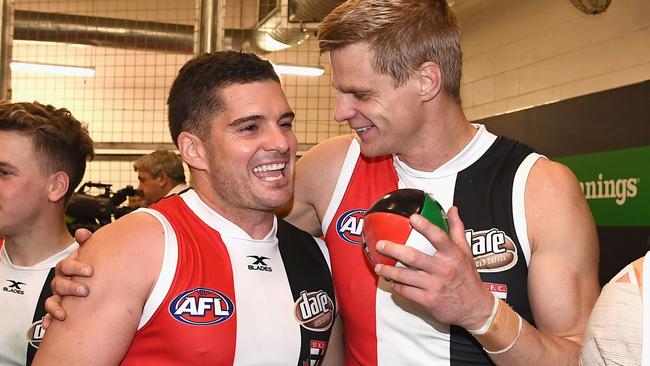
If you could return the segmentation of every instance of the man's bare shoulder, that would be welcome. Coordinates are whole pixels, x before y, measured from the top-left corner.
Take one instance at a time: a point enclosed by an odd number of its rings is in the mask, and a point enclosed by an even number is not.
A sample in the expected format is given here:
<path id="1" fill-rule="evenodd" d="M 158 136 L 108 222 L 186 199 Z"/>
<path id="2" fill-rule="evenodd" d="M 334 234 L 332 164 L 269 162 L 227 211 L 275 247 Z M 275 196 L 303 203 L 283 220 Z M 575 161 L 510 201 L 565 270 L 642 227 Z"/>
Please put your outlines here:
<path id="1" fill-rule="evenodd" d="M 356 137 L 352 134 L 347 135 L 341 135 L 330 138 L 319 143 L 306 152 L 298 162 L 302 165 L 306 165 L 306 163 L 317 165 L 333 161 L 342 161 L 346 155 L 351 142 Z"/>
<path id="2" fill-rule="evenodd" d="M 344 135 L 331 138 L 320 143 L 309 150 L 296 163 L 294 198 L 290 204 L 280 213 L 286 215 L 285 219 L 300 228 L 316 236 L 321 235 L 320 221 L 323 216 L 335 187 L 340 172 L 348 150 L 354 135 Z"/>
<path id="3" fill-rule="evenodd" d="M 541 242 L 546 242 L 545 245 L 560 246 L 571 236 L 574 240 L 574 245 L 581 250 L 588 249 L 597 257 L 598 252 L 596 231 L 591 213 L 577 178 L 571 170 L 564 165 L 541 157 L 533 166 L 526 184 L 525 195 L 526 216 L 533 253 L 535 252 Z"/>
<path id="4" fill-rule="evenodd" d="M 133 212 L 108 225 L 101 228 L 80 248 L 79 258 L 98 269 L 106 265 L 133 266 L 139 270 L 143 270 L 162 257 L 164 249 L 164 231 L 160 222 L 152 215 L 142 212 Z"/>
<path id="5" fill-rule="evenodd" d="M 296 178 L 298 195 L 303 190 L 310 190 L 319 192 L 328 191 L 328 188 L 333 189 L 336 182 L 349 148 L 350 144 L 354 137 L 353 135 L 343 135 L 328 139 L 315 146 L 303 155 L 298 161 L 296 165 Z"/>
<path id="6" fill-rule="evenodd" d="M 126 245 L 131 242 L 144 242 L 150 239 L 154 236 L 159 236 L 162 240 L 163 229 L 162 224 L 152 215 L 141 211 L 137 211 L 129 214 L 112 223 L 101 228 L 88 240 L 88 244 L 94 241 L 113 241 L 115 246 Z"/>
<path id="7" fill-rule="evenodd" d="M 542 157 L 536 161 L 531 172 L 531 178 L 534 183 L 553 183 L 548 185 L 552 187 L 556 186 L 556 183 L 570 182 L 577 183 L 577 179 L 571 170 L 567 166 L 544 157 Z M 536 179 L 542 182 L 535 182 Z M 556 188 L 562 188 L 561 186 Z"/>
<path id="8" fill-rule="evenodd" d="M 75 281 L 87 284 L 91 290 L 87 297 L 66 296 L 63 300 L 62 305 L 68 315 L 64 322 L 54 321 L 48 329 L 35 360 L 35 364 L 89 364 L 89 360 L 101 360 L 105 364 L 118 364 L 128 348 L 135 333 L 142 314 L 142 310 L 160 271 L 164 249 L 164 236 L 162 225 L 151 215 L 141 212 L 134 212 L 100 229 L 79 249 L 79 260 L 93 267 L 93 275 L 89 277 L 75 277 Z M 65 347 L 73 343 L 76 347 Z"/>

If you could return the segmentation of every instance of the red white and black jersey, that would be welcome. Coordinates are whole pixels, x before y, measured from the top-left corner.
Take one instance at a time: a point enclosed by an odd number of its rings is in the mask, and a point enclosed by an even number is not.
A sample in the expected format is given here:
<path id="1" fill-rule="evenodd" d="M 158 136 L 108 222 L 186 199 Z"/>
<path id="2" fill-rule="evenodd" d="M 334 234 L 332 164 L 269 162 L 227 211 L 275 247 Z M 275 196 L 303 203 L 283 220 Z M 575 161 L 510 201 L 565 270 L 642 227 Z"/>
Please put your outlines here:
<path id="1" fill-rule="evenodd" d="M 463 329 L 439 322 L 414 304 L 391 293 L 386 281 L 377 277 L 365 258 L 361 234 L 364 211 L 385 194 L 399 188 L 416 188 L 431 193 L 447 211 L 452 205 L 458 206 L 480 276 L 489 289 L 503 299 L 527 320 L 533 324 L 527 293 L 527 266 L 530 256 L 523 200 L 525 184 L 530 170 L 540 155 L 533 153 L 530 148 L 517 142 L 493 135 L 482 126 L 475 126 L 479 129 L 472 141 L 456 156 L 433 172 L 415 171 L 393 156 L 366 158 L 360 155 L 359 143 L 354 139 L 350 147 L 332 198 L 323 220 L 323 230 L 331 258 L 333 275 L 344 325 L 347 365 L 492 365 L 480 344 Z"/>
<path id="2" fill-rule="evenodd" d="M 44 303 L 47 298 L 52 295 L 50 284 L 54 274 L 54 266 L 78 247 L 77 242 L 51 257 L 33 266 L 26 267 L 14 265 L 6 252 L 4 242 L 0 237 L 0 365 L 30 365 L 32 361 L 45 332 L 41 326 L 42 319 L 46 313 Z"/>
<path id="3" fill-rule="evenodd" d="M 254 240 L 240 228 L 216 213 L 200 200 L 195 191 L 191 190 L 165 199 L 143 211 L 155 216 L 165 228 L 165 249 L 162 270 L 144 309 L 139 328 L 122 363 L 126 365 L 318 365 L 325 352 L 336 310 L 332 281 L 325 247 L 310 235 L 277 218 L 271 231 L 263 240 Z"/>

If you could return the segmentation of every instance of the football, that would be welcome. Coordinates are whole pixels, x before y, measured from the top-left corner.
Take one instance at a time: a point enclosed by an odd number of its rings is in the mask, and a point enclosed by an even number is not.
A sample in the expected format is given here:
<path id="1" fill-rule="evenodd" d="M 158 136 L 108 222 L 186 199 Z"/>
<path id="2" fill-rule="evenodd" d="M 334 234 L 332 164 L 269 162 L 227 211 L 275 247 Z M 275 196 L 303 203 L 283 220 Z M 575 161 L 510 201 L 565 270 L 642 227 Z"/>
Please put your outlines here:
<path id="1" fill-rule="evenodd" d="M 412 247 L 430 255 L 434 255 L 436 250 L 424 236 L 412 228 L 409 222 L 409 217 L 413 214 L 419 214 L 426 218 L 435 225 L 448 233 L 448 225 L 445 211 L 441 206 L 430 194 L 418 189 L 399 189 L 385 195 L 372 205 L 365 213 L 362 233 L 364 240 L 364 251 L 372 266 L 378 263 L 390 265 L 396 265 L 396 260 L 378 253 L 375 246 L 378 240 L 387 240 Z"/>

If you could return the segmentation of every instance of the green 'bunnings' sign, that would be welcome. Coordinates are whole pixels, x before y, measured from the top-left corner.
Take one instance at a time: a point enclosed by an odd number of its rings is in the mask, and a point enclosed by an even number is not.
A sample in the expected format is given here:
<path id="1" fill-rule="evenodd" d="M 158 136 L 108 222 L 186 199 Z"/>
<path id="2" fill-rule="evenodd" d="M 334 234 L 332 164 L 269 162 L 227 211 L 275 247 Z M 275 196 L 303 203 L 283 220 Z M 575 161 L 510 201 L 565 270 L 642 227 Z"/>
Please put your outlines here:
<path id="1" fill-rule="evenodd" d="M 650 226 L 650 146 L 580 155 L 568 156 L 553 159 L 568 166 L 576 175 L 598 226 Z"/>

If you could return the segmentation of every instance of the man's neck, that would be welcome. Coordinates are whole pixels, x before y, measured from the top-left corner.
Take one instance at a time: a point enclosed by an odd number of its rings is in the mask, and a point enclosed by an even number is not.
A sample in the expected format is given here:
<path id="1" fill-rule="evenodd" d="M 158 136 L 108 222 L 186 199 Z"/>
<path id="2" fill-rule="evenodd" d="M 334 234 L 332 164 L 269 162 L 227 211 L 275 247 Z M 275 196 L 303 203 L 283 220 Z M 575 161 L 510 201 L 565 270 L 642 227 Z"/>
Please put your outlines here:
<path id="1" fill-rule="evenodd" d="M 169 180 L 169 182 L 164 188 L 165 193 L 164 197 L 167 197 L 174 193 L 178 193 L 174 191 L 176 187 L 183 183 L 181 183 Z"/>
<path id="2" fill-rule="evenodd" d="M 273 227 L 275 213 L 267 211 L 248 209 L 243 209 L 225 208 L 219 204 L 219 200 L 211 197 L 215 197 L 215 195 L 207 195 L 201 191 L 199 183 L 197 181 L 195 190 L 200 199 L 213 210 L 226 219 L 236 225 L 248 234 L 252 239 L 259 240 L 267 236 Z"/>
<path id="3" fill-rule="evenodd" d="M 60 223 L 48 226 L 44 224 L 31 226 L 32 230 L 27 230 L 19 234 L 8 236 L 5 239 L 4 245 L 10 260 L 14 265 L 27 267 L 35 265 L 52 256 L 71 245 L 74 241 L 74 239 L 61 219 Z M 47 231 L 42 229 L 47 227 Z"/>
<path id="4" fill-rule="evenodd" d="M 463 113 L 461 107 L 440 108 L 425 115 L 436 116 L 423 124 L 423 130 L 419 132 L 409 144 L 405 144 L 405 149 L 397 154 L 401 161 L 405 163 L 411 168 L 422 171 L 433 171 L 443 165 L 450 160 L 466 147 L 477 133 L 477 129 L 468 122 Z"/>

